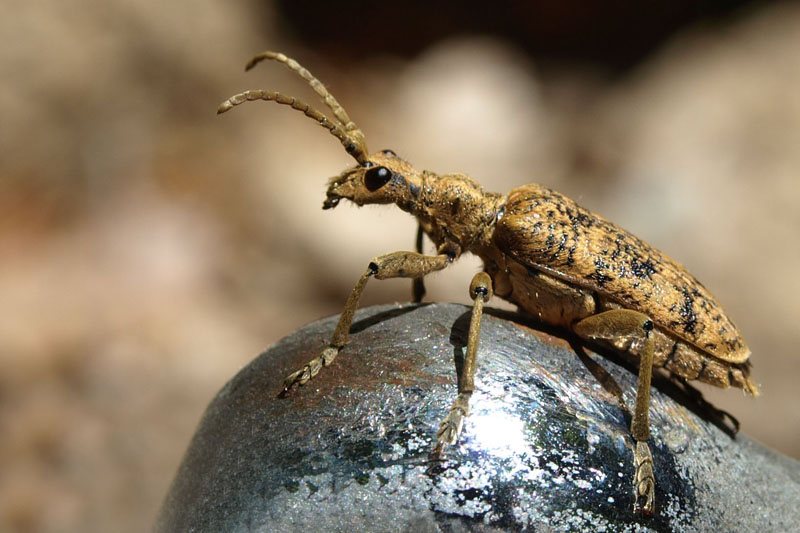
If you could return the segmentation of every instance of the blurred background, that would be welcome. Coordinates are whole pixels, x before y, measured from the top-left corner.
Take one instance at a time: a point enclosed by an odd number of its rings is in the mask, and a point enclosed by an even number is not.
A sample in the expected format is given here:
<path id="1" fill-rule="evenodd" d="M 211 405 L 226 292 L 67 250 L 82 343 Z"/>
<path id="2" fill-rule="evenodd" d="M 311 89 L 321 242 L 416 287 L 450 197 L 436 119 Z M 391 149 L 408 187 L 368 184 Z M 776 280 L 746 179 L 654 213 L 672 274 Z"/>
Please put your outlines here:
<path id="1" fill-rule="evenodd" d="M 413 247 L 415 224 L 409 216 L 387 207 L 320 209 L 327 179 L 353 163 L 336 140 L 299 114 L 271 104 L 253 103 L 217 118 L 216 105 L 232 94 L 250 88 L 278 89 L 314 103 L 312 91 L 279 64 L 265 64 L 245 75 L 244 62 L 263 49 L 281 50 L 298 59 L 328 86 L 367 135 L 370 149 L 391 148 L 421 169 L 466 172 L 490 190 L 502 192 L 533 181 L 555 188 L 640 236 L 686 265 L 720 300 L 749 340 L 762 397 L 755 401 L 736 391 L 702 390 L 718 406 L 737 415 L 746 434 L 789 456 L 800 458 L 800 327 L 800 4 L 794 2 L 694 1 L 646 2 L 511 2 L 489 7 L 486 2 L 352 2 L 172 0 L 6 1 L 0 30 L 0 296 L 0 531 L 140 531 L 149 529 L 199 417 L 218 389 L 261 350 L 307 322 L 339 312 L 350 289 L 372 255 Z M 479 262 L 464 257 L 453 270 L 428 279 L 429 299 L 468 302 L 466 288 Z M 409 300 L 410 282 L 390 281 L 369 285 L 362 304 Z"/>

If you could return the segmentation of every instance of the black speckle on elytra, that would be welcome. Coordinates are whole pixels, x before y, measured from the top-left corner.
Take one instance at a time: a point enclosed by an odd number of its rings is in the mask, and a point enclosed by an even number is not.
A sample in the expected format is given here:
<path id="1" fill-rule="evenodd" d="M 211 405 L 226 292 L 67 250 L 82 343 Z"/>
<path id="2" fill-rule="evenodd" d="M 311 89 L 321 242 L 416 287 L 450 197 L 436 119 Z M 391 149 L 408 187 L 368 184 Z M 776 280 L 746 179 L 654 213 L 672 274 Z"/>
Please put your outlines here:
<path id="1" fill-rule="evenodd" d="M 632 258 L 630 261 L 631 270 L 634 276 L 641 279 L 650 279 L 652 275 L 657 272 L 655 265 L 650 258 L 642 262 L 636 258 Z"/>
<path id="2" fill-rule="evenodd" d="M 572 245 L 569 249 L 567 260 L 566 262 L 567 266 L 571 266 L 574 265 L 575 261 L 574 256 L 576 249 L 576 245 Z"/>
<path id="3" fill-rule="evenodd" d="M 738 351 L 742 346 L 741 340 L 733 338 L 735 339 L 726 340 L 725 343 L 729 350 L 732 351 Z"/>
<path id="4" fill-rule="evenodd" d="M 693 308 L 694 302 L 694 298 L 688 288 L 684 287 L 682 291 L 684 299 L 683 303 L 680 309 L 680 314 L 683 320 L 682 325 L 684 331 L 691 334 L 694 333 L 697 325 L 697 316 Z"/>
<path id="5" fill-rule="evenodd" d="M 599 257 L 595 259 L 595 271 L 589 274 L 587 278 L 594 281 L 601 287 L 602 287 L 608 282 L 615 279 L 604 271 L 610 270 L 610 265 L 606 263 Z"/>
<path id="6" fill-rule="evenodd" d="M 608 282 L 613 280 L 613 278 L 599 271 L 595 271 L 595 272 L 588 275 L 587 277 L 592 280 L 596 282 L 598 286 L 602 287 Z"/>
<path id="7" fill-rule="evenodd" d="M 561 252 L 566 249 L 567 234 L 562 232 L 557 252 Z"/>
<path id="8" fill-rule="evenodd" d="M 599 258 L 596 258 L 594 263 L 596 268 L 599 269 L 606 269 L 606 270 L 610 268 L 610 265 Z"/>

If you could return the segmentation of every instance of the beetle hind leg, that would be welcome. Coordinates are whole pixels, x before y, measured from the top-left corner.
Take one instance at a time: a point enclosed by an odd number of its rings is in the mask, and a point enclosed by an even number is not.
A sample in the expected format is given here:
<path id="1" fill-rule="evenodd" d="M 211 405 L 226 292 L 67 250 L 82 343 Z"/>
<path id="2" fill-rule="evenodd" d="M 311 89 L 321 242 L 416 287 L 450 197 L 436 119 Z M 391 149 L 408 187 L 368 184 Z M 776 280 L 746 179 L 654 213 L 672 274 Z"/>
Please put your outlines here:
<path id="1" fill-rule="evenodd" d="M 650 436 L 649 419 L 650 387 L 655 347 L 652 321 L 645 315 L 636 311 L 624 309 L 614 309 L 590 316 L 573 325 L 574 332 L 585 339 L 612 339 L 622 336 L 640 337 L 645 342 L 639 357 L 639 368 L 635 407 L 630 430 L 635 441 L 634 456 L 634 513 L 653 514 L 655 502 L 655 480 L 652 456 L 647 442 Z"/>
<path id="2" fill-rule="evenodd" d="M 437 433 L 437 442 L 431 454 L 431 459 L 436 460 L 440 459 L 446 446 L 454 444 L 457 440 L 462 428 L 464 418 L 469 414 L 469 401 L 474 389 L 474 378 L 476 370 L 476 360 L 483 306 L 492 297 L 492 282 L 490 276 L 485 272 L 480 272 L 474 276 L 470 286 L 470 296 L 474 302 L 470 323 L 464 363 L 458 378 L 458 394 L 452 405 L 448 415 L 441 424 Z"/>

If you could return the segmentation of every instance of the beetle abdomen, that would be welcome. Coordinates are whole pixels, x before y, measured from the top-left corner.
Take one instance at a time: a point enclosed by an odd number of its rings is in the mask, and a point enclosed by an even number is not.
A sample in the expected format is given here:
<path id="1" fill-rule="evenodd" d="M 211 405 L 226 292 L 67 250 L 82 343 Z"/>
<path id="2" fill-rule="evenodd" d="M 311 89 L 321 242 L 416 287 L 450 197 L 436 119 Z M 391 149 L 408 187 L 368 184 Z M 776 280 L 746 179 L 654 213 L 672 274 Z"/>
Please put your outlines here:
<path id="1" fill-rule="evenodd" d="M 750 351 L 738 330 L 709 291 L 678 263 L 633 235 L 599 216 L 579 206 L 565 196 L 535 184 L 515 188 L 508 196 L 503 217 L 498 221 L 494 236 L 495 243 L 505 253 L 526 266 L 539 269 L 575 286 L 589 289 L 627 308 L 647 314 L 656 324 L 700 350 L 728 363 L 743 363 L 749 358 Z"/>
<path id="2" fill-rule="evenodd" d="M 742 388 L 754 396 L 758 396 L 758 387 L 750 377 L 750 362 L 734 363 L 721 360 L 697 348 L 660 327 L 656 327 L 653 331 L 655 339 L 653 366 L 663 368 L 676 375 L 688 380 L 696 380 L 722 388 L 733 387 Z M 643 344 L 640 338 L 627 338 L 622 335 L 600 341 L 619 351 L 627 353 L 638 358 Z M 618 304 L 608 301 L 601 297 L 597 297 L 597 312 L 621 308 Z"/>
<path id="3" fill-rule="evenodd" d="M 577 287 L 509 258 L 496 258 L 487 269 L 495 279 L 496 294 L 518 305 L 522 310 L 546 323 L 570 329 L 577 322 L 591 315 L 612 309 L 621 309 L 621 305 L 588 289 Z M 698 380 L 721 388 L 734 387 L 745 389 L 754 396 L 758 394 L 758 387 L 750 378 L 750 362 L 734 363 L 722 360 L 697 348 L 658 325 L 653 331 L 655 338 L 653 366 L 663 368 L 672 373 L 688 380 Z M 617 350 L 638 358 L 643 345 L 641 337 L 625 337 L 616 333 L 613 337 L 593 340 L 601 342 Z"/>

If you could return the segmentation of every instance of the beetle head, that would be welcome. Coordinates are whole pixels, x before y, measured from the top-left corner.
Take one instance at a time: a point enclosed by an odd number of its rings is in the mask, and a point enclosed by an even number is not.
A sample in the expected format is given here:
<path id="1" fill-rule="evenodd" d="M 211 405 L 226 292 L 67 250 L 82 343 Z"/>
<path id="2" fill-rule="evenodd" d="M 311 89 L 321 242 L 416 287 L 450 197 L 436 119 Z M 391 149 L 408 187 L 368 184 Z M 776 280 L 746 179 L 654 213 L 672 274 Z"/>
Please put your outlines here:
<path id="1" fill-rule="evenodd" d="M 423 179 L 413 167 L 390 150 L 383 150 L 370 156 L 366 162 L 346 170 L 330 181 L 323 209 L 335 208 L 341 199 L 347 199 L 359 205 L 372 204 L 385 204 L 394 203 L 406 211 L 410 211 L 420 194 Z"/>
<path id="2" fill-rule="evenodd" d="M 267 51 L 254 57 L 246 66 L 247 71 L 264 60 L 272 60 L 283 64 L 307 82 L 333 114 L 331 118 L 294 97 L 279 92 L 264 90 L 251 90 L 233 96 L 220 105 L 217 113 L 223 113 L 244 102 L 256 100 L 270 101 L 289 106 L 317 122 L 339 140 L 345 149 L 358 163 L 330 181 L 323 209 L 334 208 L 341 199 L 349 199 L 358 205 L 394 203 L 406 211 L 412 211 L 422 188 L 422 176 L 407 163 L 390 150 L 384 150 L 369 156 L 364 135 L 333 96 L 310 72 L 294 60 L 280 53 Z"/>

